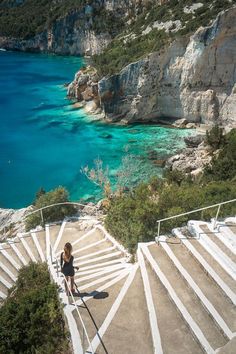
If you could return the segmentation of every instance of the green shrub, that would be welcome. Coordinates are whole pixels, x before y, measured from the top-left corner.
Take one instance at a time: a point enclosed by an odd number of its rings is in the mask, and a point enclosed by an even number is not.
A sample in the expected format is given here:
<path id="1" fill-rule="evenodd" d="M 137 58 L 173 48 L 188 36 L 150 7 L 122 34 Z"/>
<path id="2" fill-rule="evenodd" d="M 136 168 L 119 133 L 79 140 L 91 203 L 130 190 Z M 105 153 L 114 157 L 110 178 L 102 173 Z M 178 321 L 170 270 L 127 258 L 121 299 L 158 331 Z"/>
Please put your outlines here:
<path id="1" fill-rule="evenodd" d="M 156 228 L 156 220 L 158 215 L 156 203 L 150 199 L 151 193 L 146 184 L 142 184 L 131 194 L 117 198 L 112 202 L 105 221 L 105 224 L 108 230 L 122 243 L 128 248 L 130 252 L 134 252 L 136 249 L 137 243 L 153 239 L 154 231 Z"/>
<path id="2" fill-rule="evenodd" d="M 216 150 L 223 146 L 225 142 L 225 138 L 223 132 L 224 132 L 223 128 L 221 128 L 217 125 L 215 125 L 209 132 L 207 129 L 206 136 L 206 143 L 215 150 Z"/>
<path id="3" fill-rule="evenodd" d="M 68 193 L 65 188 L 59 187 L 54 190 L 50 191 L 46 193 L 41 191 L 41 193 L 37 192 L 36 199 L 34 203 L 34 211 L 41 208 L 52 204 L 68 202 L 69 200 Z M 58 221 L 64 219 L 65 216 L 70 216 L 76 213 L 76 209 L 71 205 L 59 205 L 43 210 L 44 223 Z M 27 217 L 26 222 L 26 229 L 27 231 L 34 228 L 38 225 L 44 226 L 42 224 L 41 213 L 37 212 Z"/>
<path id="4" fill-rule="evenodd" d="M 204 171 L 204 178 L 207 180 L 230 180 L 236 177 L 236 129 L 232 129 L 225 137 L 223 146 L 220 151 L 218 155 L 214 157 L 210 165 L 207 166 Z"/>
<path id="5" fill-rule="evenodd" d="M 70 13 L 77 11 L 83 11 L 83 7 L 87 4 L 87 0 L 68 0 L 64 1 L 34 0 L 25 0 L 22 4 L 16 7 L 8 6 L 0 1 L 0 34 L 13 37 L 28 39 L 49 28 L 59 19 L 64 17 Z M 105 10 L 102 6 L 98 8 L 94 8 L 94 12 L 92 17 L 93 21 L 85 24 L 97 33 L 104 32 L 108 32 L 116 35 L 123 25 L 123 22 L 121 18 L 115 14 Z M 86 17 L 78 19 L 80 24 L 87 21 Z"/>
<path id="6" fill-rule="evenodd" d="M 187 0 L 179 1 L 171 0 L 159 6 L 153 1 L 152 5 L 148 6 L 145 11 L 140 13 L 130 25 L 125 27 L 122 33 L 117 36 L 101 54 L 93 56 L 93 62 L 101 76 L 111 75 L 120 71 L 125 66 L 146 56 L 151 52 L 158 51 L 179 36 L 190 35 L 200 27 L 208 25 L 214 19 L 221 10 L 226 9 L 232 5 L 228 0 L 220 1 L 216 1 L 202 0 L 203 6 L 196 10 L 194 14 L 191 13 L 187 14 L 183 10 L 186 5 L 191 6 L 194 2 Z M 176 32 L 165 32 L 161 30 L 154 29 L 146 35 L 142 35 L 143 30 L 151 26 L 155 21 L 164 22 L 172 20 L 181 20 L 182 28 Z M 124 38 L 132 37 L 132 34 L 134 38 L 128 40 L 125 44 Z"/>
<path id="7" fill-rule="evenodd" d="M 19 276 L 15 286 L 1 308 L 0 309 L 0 353 L 19 354 L 28 354 L 37 353 L 44 354 L 69 353 L 68 339 L 62 315 L 62 309 L 57 294 L 57 288 L 55 284 L 51 284 L 49 275 L 46 264 L 31 264 L 19 270 Z"/>
<path id="8" fill-rule="evenodd" d="M 114 199 L 111 204 L 105 221 L 105 225 L 112 235 L 120 241 L 131 252 L 135 252 L 138 242 L 154 240 L 157 230 L 157 220 L 183 213 L 224 201 L 236 198 L 236 182 L 223 182 L 211 182 L 205 185 L 201 185 L 185 183 L 179 185 L 175 183 L 169 184 L 153 184 L 155 185 L 144 184 L 140 185 L 133 193 Z M 166 221 L 161 224 L 161 232 L 170 232 L 172 228 L 183 225 L 190 219 L 197 219 L 208 220 L 216 215 L 216 207 L 202 212 L 199 212 Z M 230 204 L 222 208 L 220 216 L 233 215 L 236 211 L 236 204 Z"/>

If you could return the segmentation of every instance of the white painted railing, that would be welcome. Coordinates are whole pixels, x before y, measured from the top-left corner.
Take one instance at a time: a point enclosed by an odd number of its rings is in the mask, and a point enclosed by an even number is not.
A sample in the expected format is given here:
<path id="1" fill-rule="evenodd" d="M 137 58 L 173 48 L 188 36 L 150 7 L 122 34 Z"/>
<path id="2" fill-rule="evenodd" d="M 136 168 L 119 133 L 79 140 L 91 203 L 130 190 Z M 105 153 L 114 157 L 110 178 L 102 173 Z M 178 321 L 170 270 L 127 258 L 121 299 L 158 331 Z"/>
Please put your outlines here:
<path id="1" fill-rule="evenodd" d="M 204 207 L 187 212 L 179 214 L 165 218 L 158 220 L 157 219 L 158 227 L 157 236 L 157 240 L 159 240 L 160 232 L 160 228 L 161 222 L 162 222 L 173 219 L 183 216 L 195 213 L 201 211 L 209 209 L 216 207 L 218 207 L 214 221 L 213 229 L 215 229 L 221 206 L 227 204 L 231 203 L 236 202 L 236 199 L 231 199 L 233 200 L 230 200 L 212 205 L 205 207 Z"/>
<path id="2" fill-rule="evenodd" d="M 69 292 L 70 295 L 72 300 L 72 305 L 74 305 L 78 316 L 82 326 L 82 346 L 83 352 L 85 352 L 85 348 L 84 341 L 85 337 L 86 337 L 90 351 L 91 354 L 95 354 L 94 350 L 93 349 L 92 344 L 89 338 L 88 333 L 87 331 L 84 323 L 80 313 L 78 309 L 78 305 L 77 305 L 74 297 L 67 280 L 63 273 L 62 274 L 64 279 L 65 285 L 65 286 Z M 68 303 L 69 301 L 69 294 L 68 296 Z"/>
<path id="3" fill-rule="evenodd" d="M 84 323 L 82 317 L 80 313 L 74 297 L 67 280 L 63 273 L 60 273 L 64 280 L 65 290 L 67 294 L 68 300 L 68 305 L 69 303 L 69 296 L 70 295 L 72 300 L 72 305 L 74 305 L 80 321 L 82 326 L 82 348 L 83 352 L 85 352 L 84 347 L 84 340 L 86 337 L 89 346 L 90 352 L 91 354 L 95 354 L 90 340 Z M 58 260 L 53 253 L 53 249 L 50 243 L 50 255 L 47 261 L 48 261 L 50 270 L 52 266 L 53 267 L 54 260 L 55 260 L 56 266 L 56 277 L 57 277 L 56 281 L 59 286 L 61 286 L 61 281 L 59 271 L 59 264 Z M 69 295 L 68 295 L 68 291 L 69 293 Z"/>
<path id="4" fill-rule="evenodd" d="M 94 210 L 96 215 L 96 220 L 98 215 L 97 211 L 97 207 L 95 206 L 91 206 L 75 202 L 62 202 L 60 203 L 56 203 L 49 205 L 43 207 L 33 211 L 29 213 L 25 216 L 23 220 L 26 220 L 26 218 L 33 214 L 41 212 L 40 213 L 41 217 L 42 225 L 44 225 L 44 220 L 43 211 L 50 208 L 57 206 L 64 205 L 70 205 L 77 206 L 85 208 L 93 209 Z"/>

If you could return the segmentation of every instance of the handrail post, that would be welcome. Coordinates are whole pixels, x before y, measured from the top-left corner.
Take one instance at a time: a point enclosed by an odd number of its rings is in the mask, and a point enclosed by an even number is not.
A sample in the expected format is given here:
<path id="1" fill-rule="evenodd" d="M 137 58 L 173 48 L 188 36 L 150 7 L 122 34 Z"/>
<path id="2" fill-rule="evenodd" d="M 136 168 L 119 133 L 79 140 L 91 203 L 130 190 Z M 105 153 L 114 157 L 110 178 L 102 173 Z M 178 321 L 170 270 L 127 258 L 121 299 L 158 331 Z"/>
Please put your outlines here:
<path id="1" fill-rule="evenodd" d="M 51 263 L 53 263 L 52 250 L 52 246 L 50 244 L 50 257 Z"/>
<path id="2" fill-rule="evenodd" d="M 58 261 L 56 258 L 56 269 L 57 277 L 59 277 L 59 270 Z"/>
<path id="3" fill-rule="evenodd" d="M 42 226 L 44 226 L 44 221 L 43 214 L 43 210 L 41 208 L 40 212 L 41 216 Z"/>
<path id="4" fill-rule="evenodd" d="M 158 221 L 158 233 L 157 237 L 158 241 L 158 245 L 159 245 L 159 241 L 160 231 L 160 221 Z"/>
<path id="5" fill-rule="evenodd" d="M 216 227 L 216 225 L 219 213 L 220 211 L 221 205 L 221 203 L 218 207 L 216 215 L 214 222 L 213 229 L 217 228 Z"/>
<path id="6" fill-rule="evenodd" d="M 85 340 L 85 332 L 83 326 L 82 329 L 83 327 L 82 338 L 82 345 L 83 353 L 85 349 L 85 344 L 84 346 L 85 342 L 84 344 Z"/>

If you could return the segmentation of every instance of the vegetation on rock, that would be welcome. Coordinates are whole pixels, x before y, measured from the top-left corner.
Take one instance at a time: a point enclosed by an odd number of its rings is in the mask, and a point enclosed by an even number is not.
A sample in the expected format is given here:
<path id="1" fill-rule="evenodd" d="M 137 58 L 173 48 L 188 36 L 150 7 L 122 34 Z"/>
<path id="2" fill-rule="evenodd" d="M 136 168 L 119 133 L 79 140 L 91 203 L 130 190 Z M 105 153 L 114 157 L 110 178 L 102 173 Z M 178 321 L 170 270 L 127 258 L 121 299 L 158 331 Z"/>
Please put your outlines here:
<path id="1" fill-rule="evenodd" d="M 126 26 L 125 30 L 113 40 L 105 50 L 100 54 L 93 56 L 94 64 L 101 76 L 110 75 L 118 72 L 129 63 L 134 62 L 148 55 L 149 53 L 157 51 L 178 37 L 191 34 L 200 27 L 209 25 L 216 17 L 220 11 L 224 10 L 232 6 L 235 1 L 222 0 L 205 0 L 199 1 L 203 6 L 191 11 L 191 6 L 195 4 L 195 1 L 185 0 L 178 1 L 176 0 L 170 0 L 161 5 L 149 3 L 149 5 L 130 25 Z"/>
<path id="2" fill-rule="evenodd" d="M 96 33 L 105 32 L 113 34 L 117 34 L 122 26 L 123 22 L 122 18 L 100 6 L 94 7 L 91 17 L 87 15 L 85 8 L 89 1 L 83 0 L 50 1 L 48 0 L 27 0 L 23 1 L 17 6 L 11 6 L 12 0 L 0 0 L 0 36 L 8 36 L 21 39 L 29 39 L 42 32 L 50 28 L 58 19 L 63 18 L 68 15 L 72 15 L 77 12 L 81 12 L 83 16 L 79 18 L 77 25 L 83 25 L 88 29 L 95 31 Z"/>
<path id="3" fill-rule="evenodd" d="M 215 156 L 213 158 L 211 165 L 205 168 L 205 177 L 208 181 L 213 179 L 217 181 L 229 181 L 231 180 L 236 181 L 236 129 L 232 129 L 226 136 L 223 143 L 221 141 L 221 148 L 218 154 Z"/>
<path id="4" fill-rule="evenodd" d="M 51 283 L 49 274 L 46 264 L 38 264 L 32 263 L 19 271 L 18 278 L 14 287 L 10 290 L 10 294 L 0 309 L 0 353 L 18 354 L 45 353 L 49 354 L 70 353 L 68 341 L 68 335 L 65 330 L 65 326 L 62 314 L 61 306 L 58 298 L 56 285 Z"/>
<path id="5" fill-rule="evenodd" d="M 55 189 L 46 193 L 42 188 L 36 194 L 36 199 L 34 203 L 34 210 L 36 210 L 52 204 L 68 202 L 69 201 L 69 197 L 68 193 L 66 189 L 62 187 L 59 187 Z M 44 223 L 57 221 L 62 219 L 66 216 L 72 215 L 76 213 L 76 209 L 71 205 L 60 205 L 52 208 L 46 208 L 43 212 Z M 26 222 L 26 231 L 36 227 L 38 225 L 42 225 L 41 213 L 37 212 L 27 217 Z"/>
<path id="6" fill-rule="evenodd" d="M 225 136 L 225 140 L 219 152 L 214 158 L 211 165 L 206 167 L 203 177 L 198 181 L 192 181 L 189 176 L 185 176 L 180 172 L 166 174 L 166 179 L 153 179 L 148 183 L 142 184 L 132 191 L 126 194 L 114 198 L 111 202 L 105 222 L 107 228 L 111 233 L 115 237 L 126 247 L 132 252 L 136 251 L 137 243 L 147 241 L 153 240 L 157 231 L 157 220 L 221 202 L 236 198 L 236 129 L 234 129 Z M 162 225 L 162 232 L 170 232 L 172 228 L 184 224 L 190 219 L 195 219 L 207 220 L 215 216 L 216 208 L 205 210 L 205 211 L 164 222 Z M 220 217 L 236 214 L 236 204 L 228 204 L 222 208 Z"/>
<path id="7" fill-rule="evenodd" d="M 217 125 L 215 125 L 209 132 L 207 129 L 206 136 L 206 143 L 214 150 L 218 149 L 223 146 L 225 142 L 225 138 L 223 132 L 223 128 L 222 128 Z"/>

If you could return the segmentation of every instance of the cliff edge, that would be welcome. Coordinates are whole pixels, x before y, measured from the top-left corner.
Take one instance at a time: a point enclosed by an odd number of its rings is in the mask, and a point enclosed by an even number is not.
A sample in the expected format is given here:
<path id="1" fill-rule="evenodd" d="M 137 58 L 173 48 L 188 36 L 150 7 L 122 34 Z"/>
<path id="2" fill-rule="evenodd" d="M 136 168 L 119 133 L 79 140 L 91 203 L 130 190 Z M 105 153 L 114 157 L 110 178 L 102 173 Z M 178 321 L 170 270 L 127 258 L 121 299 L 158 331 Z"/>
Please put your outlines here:
<path id="1" fill-rule="evenodd" d="M 153 53 L 145 58 L 127 66 L 118 74 L 102 78 L 98 83 L 98 90 L 102 108 L 108 121 L 142 122 L 157 120 L 161 118 L 185 118 L 190 122 L 210 124 L 219 124 L 223 126 L 236 126 L 236 24 L 235 20 L 236 14 L 236 7 L 219 14 L 211 26 L 199 29 L 189 38 L 183 37 L 178 39 L 158 52 Z"/>

